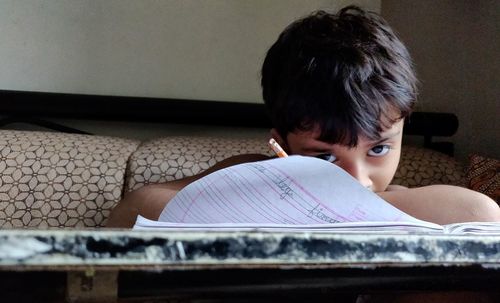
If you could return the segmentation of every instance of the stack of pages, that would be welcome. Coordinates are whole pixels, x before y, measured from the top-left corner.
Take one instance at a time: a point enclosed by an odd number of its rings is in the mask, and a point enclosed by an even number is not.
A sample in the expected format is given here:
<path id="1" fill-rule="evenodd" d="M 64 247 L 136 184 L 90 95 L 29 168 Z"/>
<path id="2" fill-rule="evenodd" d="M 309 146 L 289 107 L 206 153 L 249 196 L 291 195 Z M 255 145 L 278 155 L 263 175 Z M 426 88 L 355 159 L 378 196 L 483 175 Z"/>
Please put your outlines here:
<path id="1" fill-rule="evenodd" d="M 310 157 L 293 156 L 232 166 L 212 173 L 190 184 L 180 191 L 167 205 L 156 222 L 139 216 L 133 229 L 159 229 L 205 231 L 209 230 L 228 231 L 272 231 L 345 232 L 419 232 L 442 233 L 470 233 L 495 234 L 500 233 L 500 223 L 472 222 L 453 224 L 443 226 L 417 219 L 399 210 L 362 185 L 340 168 L 326 161 Z"/>

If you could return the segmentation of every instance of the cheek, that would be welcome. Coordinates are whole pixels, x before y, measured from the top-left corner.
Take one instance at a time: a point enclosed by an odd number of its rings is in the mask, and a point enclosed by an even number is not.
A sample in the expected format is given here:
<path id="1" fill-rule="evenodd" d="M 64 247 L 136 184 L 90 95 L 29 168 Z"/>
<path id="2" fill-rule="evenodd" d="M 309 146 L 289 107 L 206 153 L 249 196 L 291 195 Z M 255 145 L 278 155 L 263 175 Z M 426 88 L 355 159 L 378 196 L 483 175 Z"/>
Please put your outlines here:
<path id="1" fill-rule="evenodd" d="M 375 163 L 374 172 L 372 176 L 372 183 L 373 181 L 375 191 L 385 191 L 387 187 L 391 182 L 397 169 L 399 163 L 400 155 L 400 151 L 393 150 L 393 152 L 384 157 L 377 159 L 377 162 Z"/>
<path id="2" fill-rule="evenodd" d="M 302 155 L 304 154 L 301 149 L 300 147 L 301 145 L 294 141 L 290 142 L 284 146 L 282 147 L 286 150 L 285 151 L 292 155 Z"/>

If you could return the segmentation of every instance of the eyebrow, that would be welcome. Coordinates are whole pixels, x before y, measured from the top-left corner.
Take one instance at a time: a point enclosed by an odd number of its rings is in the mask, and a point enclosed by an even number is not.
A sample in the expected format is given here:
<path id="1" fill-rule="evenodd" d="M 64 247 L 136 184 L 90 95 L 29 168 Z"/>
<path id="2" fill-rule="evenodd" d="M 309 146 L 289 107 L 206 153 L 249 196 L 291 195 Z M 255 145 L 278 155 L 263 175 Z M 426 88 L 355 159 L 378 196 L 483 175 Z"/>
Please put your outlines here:
<path id="1" fill-rule="evenodd" d="M 379 140 L 371 142 L 368 144 L 366 145 L 377 145 L 384 142 L 389 140 L 397 136 L 401 133 L 401 130 L 398 130 L 397 132 L 385 134 Z"/>
<path id="2" fill-rule="evenodd" d="M 389 133 L 391 132 L 382 135 L 381 139 L 380 139 L 376 141 L 372 141 L 367 143 L 366 146 L 371 146 L 380 144 L 393 138 L 397 136 L 401 133 L 401 129 L 397 131 L 392 133 Z M 303 148 L 301 148 L 301 152 L 306 153 L 320 153 L 328 150 L 328 148 L 323 148 L 316 146 L 312 145 L 314 146 L 307 146 Z M 314 140 L 324 144 L 330 144 L 316 139 Z"/>

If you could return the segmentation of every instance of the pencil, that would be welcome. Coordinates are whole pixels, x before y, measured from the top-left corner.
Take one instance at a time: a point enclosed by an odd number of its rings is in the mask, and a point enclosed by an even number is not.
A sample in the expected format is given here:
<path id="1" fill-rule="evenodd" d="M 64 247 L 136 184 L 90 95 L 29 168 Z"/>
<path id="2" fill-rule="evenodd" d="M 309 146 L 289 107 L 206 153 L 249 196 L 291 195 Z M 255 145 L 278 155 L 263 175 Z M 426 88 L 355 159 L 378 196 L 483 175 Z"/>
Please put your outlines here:
<path id="1" fill-rule="evenodd" d="M 276 154 L 277 156 L 281 158 L 284 157 L 288 157 L 288 155 L 283 149 L 275 140 L 275 139 L 271 138 L 269 141 L 269 144 L 271 148 Z"/>

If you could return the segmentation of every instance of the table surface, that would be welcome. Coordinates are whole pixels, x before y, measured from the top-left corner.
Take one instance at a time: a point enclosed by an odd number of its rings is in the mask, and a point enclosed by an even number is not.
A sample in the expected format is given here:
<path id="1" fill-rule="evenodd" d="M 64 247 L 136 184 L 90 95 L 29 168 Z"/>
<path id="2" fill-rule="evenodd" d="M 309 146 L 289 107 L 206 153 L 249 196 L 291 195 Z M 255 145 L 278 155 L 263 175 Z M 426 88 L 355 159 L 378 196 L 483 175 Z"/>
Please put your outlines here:
<path id="1" fill-rule="evenodd" d="M 389 268 L 439 266 L 477 266 L 496 269 L 500 267 L 500 235 L 445 235 L 410 233 L 322 233 L 244 232 L 190 232 L 168 231 L 145 231 L 98 229 L 74 230 L 54 230 L 0 230 L 0 270 L 32 270 L 36 269 L 53 270 L 73 268 L 106 268 L 122 270 L 157 269 L 258 268 Z"/>
<path id="2" fill-rule="evenodd" d="M 139 298 L 181 299 L 187 302 L 212 299 L 216 302 L 232 302 L 236 299 L 250 302 L 252 297 L 259 302 L 281 302 L 300 301 L 331 302 L 332 296 L 346 298 L 344 302 L 352 302 L 358 293 L 402 292 L 437 290 L 467 290 L 497 293 L 500 280 L 500 235 L 451 235 L 404 233 L 309 233 L 253 232 L 194 232 L 93 229 L 81 230 L 0 230 L 0 289 L 7 298 L 19 299 L 21 295 L 29 302 L 42 298 L 52 298 L 52 302 L 60 302 L 64 296 L 74 303 L 109 298 L 124 300 Z"/>

